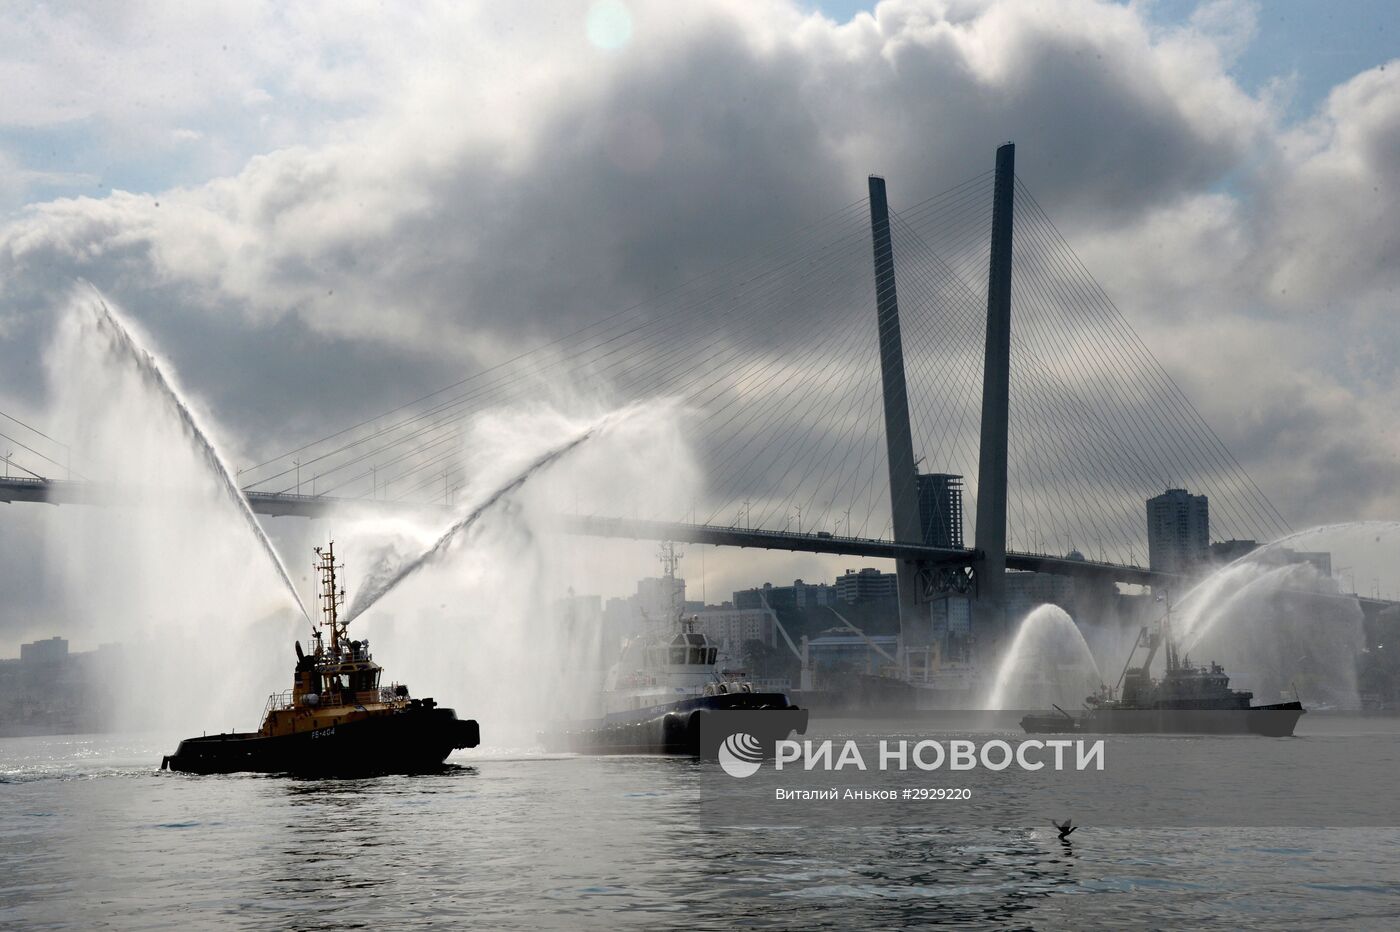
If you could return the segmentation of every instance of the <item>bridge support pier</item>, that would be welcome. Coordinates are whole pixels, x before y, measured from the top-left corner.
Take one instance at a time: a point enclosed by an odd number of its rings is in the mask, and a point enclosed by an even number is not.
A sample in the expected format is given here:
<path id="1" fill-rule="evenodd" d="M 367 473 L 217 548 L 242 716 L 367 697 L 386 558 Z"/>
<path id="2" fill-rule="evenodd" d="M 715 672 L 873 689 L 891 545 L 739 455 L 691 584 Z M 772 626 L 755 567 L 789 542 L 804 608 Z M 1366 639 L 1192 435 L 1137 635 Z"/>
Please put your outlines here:
<path id="1" fill-rule="evenodd" d="M 975 548 L 983 557 L 977 569 L 977 595 L 973 616 L 974 636 L 985 650 L 1007 634 L 1009 620 L 1005 615 L 1009 405 L 1014 169 L 1014 144 L 1006 143 L 997 150 L 990 255 L 976 515 Z"/>

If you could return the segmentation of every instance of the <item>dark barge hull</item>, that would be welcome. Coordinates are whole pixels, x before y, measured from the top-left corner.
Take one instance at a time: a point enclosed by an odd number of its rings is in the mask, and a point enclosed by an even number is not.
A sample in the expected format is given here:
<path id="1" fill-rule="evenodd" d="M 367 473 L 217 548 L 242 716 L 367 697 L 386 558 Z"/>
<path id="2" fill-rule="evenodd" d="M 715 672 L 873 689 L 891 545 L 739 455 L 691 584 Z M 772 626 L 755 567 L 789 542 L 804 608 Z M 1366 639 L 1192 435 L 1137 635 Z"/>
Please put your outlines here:
<path id="1" fill-rule="evenodd" d="M 270 737 L 254 733 L 230 733 L 182 740 L 175 754 L 163 758 L 161 769 L 198 774 L 222 774 L 240 772 L 282 773 L 317 776 L 351 776 L 429 772 L 440 768 L 453 749 L 476 747 L 479 743 L 479 728 L 476 720 L 460 720 L 451 708 L 412 708 L 391 714 L 374 716 L 317 730 Z"/>
<path id="2" fill-rule="evenodd" d="M 1024 732 L 1035 734 L 1247 734 L 1274 737 L 1292 736 L 1299 718 L 1306 712 L 1299 701 L 1242 709 L 1221 710 L 1180 708 L 1142 709 L 1097 709 L 1072 717 L 1058 713 L 1038 713 L 1025 716 L 1021 722 Z"/>
<path id="3" fill-rule="evenodd" d="M 665 707 L 642 710 L 637 718 L 629 720 L 598 720 L 564 723 L 538 736 L 548 752 L 599 755 L 641 754 L 650 755 L 701 756 L 701 723 L 707 712 L 760 712 L 764 714 L 746 720 L 746 728 L 766 747 L 770 748 L 778 741 L 807 731 L 809 712 L 790 703 L 786 695 L 779 693 L 730 693 L 684 700 Z"/>

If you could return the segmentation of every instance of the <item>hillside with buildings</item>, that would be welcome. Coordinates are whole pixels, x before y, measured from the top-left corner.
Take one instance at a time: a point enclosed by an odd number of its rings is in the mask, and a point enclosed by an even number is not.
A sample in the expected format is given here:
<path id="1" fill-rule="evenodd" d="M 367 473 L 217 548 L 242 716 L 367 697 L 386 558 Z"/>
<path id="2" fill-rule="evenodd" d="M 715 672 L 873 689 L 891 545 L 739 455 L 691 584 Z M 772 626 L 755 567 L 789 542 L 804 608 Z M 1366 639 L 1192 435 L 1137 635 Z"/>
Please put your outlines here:
<path id="1" fill-rule="evenodd" d="M 120 649 L 117 645 L 103 645 L 94 651 L 71 653 L 67 639 L 56 636 L 21 645 L 19 658 L 0 659 L 0 737 L 101 732 L 111 728 L 111 696 L 104 671 L 114 668 Z"/>

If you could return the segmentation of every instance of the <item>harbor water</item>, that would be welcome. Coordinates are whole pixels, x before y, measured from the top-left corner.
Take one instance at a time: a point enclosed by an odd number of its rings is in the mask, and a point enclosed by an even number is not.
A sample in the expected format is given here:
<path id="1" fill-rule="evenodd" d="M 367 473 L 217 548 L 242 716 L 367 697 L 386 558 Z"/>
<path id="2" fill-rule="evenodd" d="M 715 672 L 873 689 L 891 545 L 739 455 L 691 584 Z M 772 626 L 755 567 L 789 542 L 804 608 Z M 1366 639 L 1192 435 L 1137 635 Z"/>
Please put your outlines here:
<path id="1" fill-rule="evenodd" d="M 717 763 L 654 757 L 574 757 L 484 748 L 454 754 L 444 774 L 352 780 L 311 780 L 255 775 L 197 777 L 156 771 L 172 740 L 161 735 L 0 738 L 0 928 L 157 928 L 340 929 L 474 926 L 479 928 L 814 929 L 899 928 L 938 920 L 963 928 L 1394 928 L 1400 913 L 1400 827 L 1239 827 L 1148 828 L 1083 826 L 1063 845 L 1049 824 L 1000 827 L 974 826 L 940 811 L 899 826 L 722 825 L 696 802 Z M 1321 732 L 1369 734 L 1394 746 L 1400 738 L 1396 719 L 1306 717 L 1296 739 L 1220 738 L 1224 741 L 1287 741 L 1288 754 L 1322 754 Z M 889 734 L 890 723 L 827 720 L 813 731 L 837 735 Z M 1171 743 L 1144 736 L 1134 753 L 1169 754 Z"/>

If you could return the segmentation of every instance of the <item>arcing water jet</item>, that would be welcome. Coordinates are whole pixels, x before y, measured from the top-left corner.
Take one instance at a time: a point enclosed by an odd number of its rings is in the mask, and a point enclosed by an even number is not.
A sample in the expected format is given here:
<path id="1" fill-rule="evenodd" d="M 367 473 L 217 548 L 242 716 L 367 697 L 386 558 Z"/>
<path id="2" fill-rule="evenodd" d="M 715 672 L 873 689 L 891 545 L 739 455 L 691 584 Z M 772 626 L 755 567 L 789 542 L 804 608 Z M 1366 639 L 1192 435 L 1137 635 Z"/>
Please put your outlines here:
<path id="1" fill-rule="evenodd" d="M 1064 610 L 1054 604 L 1041 604 L 1026 616 L 1000 665 L 986 708 L 993 710 L 1040 707 L 1053 703 L 1068 702 L 1076 705 L 1102 682 L 1099 669 L 1078 627 Z"/>
<path id="2" fill-rule="evenodd" d="M 590 428 L 566 443 L 550 450 L 536 459 L 507 482 L 490 493 L 483 502 L 472 511 L 452 524 L 433 544 L 416 557 L 400 566 L 396 571 L 366 581 L 346 614 L 345 624 L 351 622 L 404 580 L 425 566 L 441 558 L 455 541 L 473 527 L 480 518 L 505 498 L 522 487 L 534 475 L 595 436 L 603 428 L 601 424 Z"/>
<path id="3" fill-rule="evenodd" d="M 674 398 L 655 398 L 608 415 L 605 402 L 580 392 L 567 402 L 517 404 L 478 411 L 464 424 L 461 463 L 470 486 L 454 513 L 427 523 L 423 514 L 388 517 L 371 511 L 339 517 L 321 536 L 334 536 L 352 570 L 349 602 L 360 608 L 360 590 L 377 589 L 432 546 L 449 526 L 477 508 L 549 450 L 594 429 L 596 433 L 496 502 L 440 553 L 364 611 L 349 628 L 375 641 L 385 661 L 415 683 L 426 684 L 490 724 L 491 744 L 520 748 L 535 747 L 540 728 L 559 717 L 563 705 L 583 713 L 601 702 L 600 688 L 618 645 L 604 622 L 602 602 L 587 593 L 634 587 L 637 567 L 651 565 L 653 544 L 634 540 L 580 537 L 566 532 L 559 517 L 570 514 L 633 514 L 639 517 L 677 516 L 701 495 L 701 471 L 687 444 L 686 411 Z"/>
<path id="4" fill-rule="evenodd" d="M 1190 590 L 1185 598 L 1175 606 L 1178 619 L 1178 638 L 1184 651 L 1191 651 L 1226 617 L 1237 612 L 1252 600 L 1261 600 L 1270 594 L 1291 588 L 1303 591 L 1310 576 L 1316 577 L 1307 564 L 1270 565 L 1252 561 L 1246 556 L 1213 573 Z"/>
<path id="5" fill-rule="evenodd" d="M 1351 709 L 1359 705 L 1358 666 L 1365 647 L 1364 617 L 1358 603 L 1312 563 L 1299 560 L 1281 548 L 1312 537 L 1313 549 L 1338 555 L 1336 545 L 1319 546 L 1318 537 L 1363 529 L 1368 537 L 1379 531 L 1393 531 L 1394 522 L 1363 522 L 1305 530 L 1264 546 L 1211 573 L 1177 602 L 1175 616 L 1179 643 L 1184 653 L 1199 653 L 1202 659 L 1218 660 L 1234 672 L 1237 685 L 1250 689 L 1266 702 L 1300 696 L 1304 701 Z M 1344 557 L 1351 565 L 1357 554 Z"/>
<path id="6" fill-rule="evenodd" d="M 228 467 L 153 356 L 137 344 L 127 327 L 99 295 L 91 307 L 99 333 L 106 338 L 109 353 L 119 356 L 133 365 L 145 384 L 155 392 L 175 414 L 184 433 L 193 443 L 201 459 L 217 479 L 220 489 L 237 509 L 281 579 L 291 600 L 309 621 L 309 616 L 286 569 L 234 480 Z"/>

